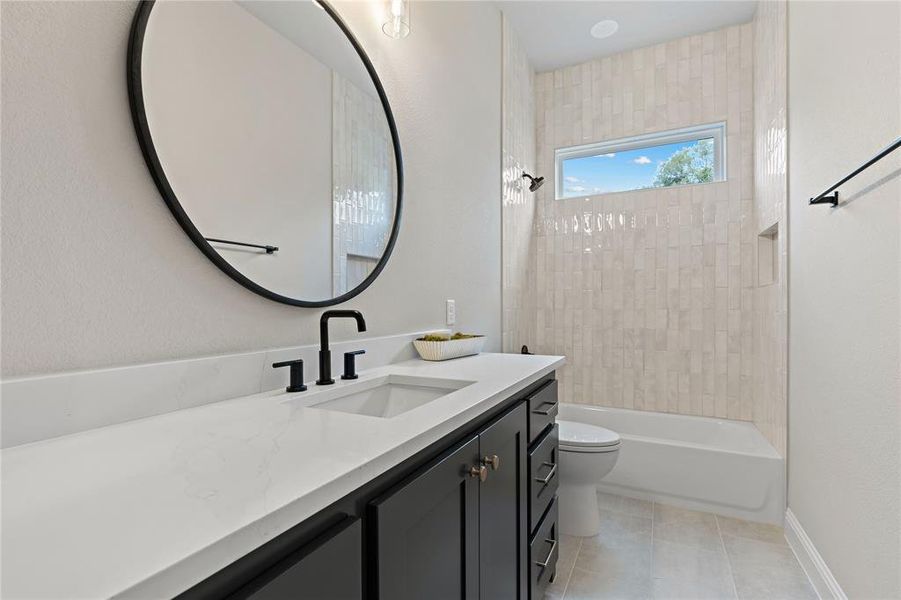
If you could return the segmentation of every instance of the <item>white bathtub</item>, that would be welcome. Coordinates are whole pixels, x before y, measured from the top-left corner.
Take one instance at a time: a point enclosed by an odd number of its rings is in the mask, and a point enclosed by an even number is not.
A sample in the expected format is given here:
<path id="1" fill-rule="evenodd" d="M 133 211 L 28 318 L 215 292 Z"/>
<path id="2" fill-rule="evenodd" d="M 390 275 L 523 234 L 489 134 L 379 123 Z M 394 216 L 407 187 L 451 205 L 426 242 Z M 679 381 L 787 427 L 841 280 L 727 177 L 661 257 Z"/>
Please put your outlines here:
<path id="1" fill-rule="evenodd" d="M 622 442 L 616 467 L 598 485 L 600 490 L 632 497 L 646 499 L 753 521 L 782 524 L 785 507 L 785 468 L 783 459 L 753 424 L 739 421 L 560 403 L 559 419 L 598 425 L 620 433 Z"/>

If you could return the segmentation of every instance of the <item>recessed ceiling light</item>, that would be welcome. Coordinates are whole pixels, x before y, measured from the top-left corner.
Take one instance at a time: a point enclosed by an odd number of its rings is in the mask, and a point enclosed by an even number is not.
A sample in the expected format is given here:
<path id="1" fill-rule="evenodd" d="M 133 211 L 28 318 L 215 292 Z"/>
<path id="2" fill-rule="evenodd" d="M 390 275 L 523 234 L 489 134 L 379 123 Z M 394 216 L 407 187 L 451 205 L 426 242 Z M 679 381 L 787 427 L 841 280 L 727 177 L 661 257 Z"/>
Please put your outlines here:
<path id="1" fill-rule="evenodd" d="M 603 39 L 611 36 L 617 32 L 619 27 L 618 21 L 607 19 L 598 22 L 591 27 L 590 32 L 591 36 L 598 39 Z"/>

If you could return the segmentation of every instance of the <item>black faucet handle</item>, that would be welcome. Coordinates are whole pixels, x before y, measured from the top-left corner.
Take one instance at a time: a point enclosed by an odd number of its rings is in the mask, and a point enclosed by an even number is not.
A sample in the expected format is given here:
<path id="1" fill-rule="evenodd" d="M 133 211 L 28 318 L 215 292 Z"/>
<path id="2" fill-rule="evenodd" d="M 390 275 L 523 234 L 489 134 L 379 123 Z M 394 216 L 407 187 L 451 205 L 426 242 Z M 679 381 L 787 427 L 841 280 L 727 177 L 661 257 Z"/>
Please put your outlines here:
<path id="1" fill-rule="evenodd" d="M 344 372 L 341 378 L 344 380 L 350 380 L 358 378 L 355 368 L 355 357 L 358 355 L 365 354 L 365 350 L 357 350 L 344 353 Z"/>
<path id="2" fill-rule="evenodd" d="M 303 359 L 295 359 L 286 361 L 278 362 L 272 364 L 273 368 L 289 367 L 290 371 L 289 376 L 289 386 L 285 388 L 288 393 L 305 391 L 308 387 L 304 384 L 303 363 Z"/>

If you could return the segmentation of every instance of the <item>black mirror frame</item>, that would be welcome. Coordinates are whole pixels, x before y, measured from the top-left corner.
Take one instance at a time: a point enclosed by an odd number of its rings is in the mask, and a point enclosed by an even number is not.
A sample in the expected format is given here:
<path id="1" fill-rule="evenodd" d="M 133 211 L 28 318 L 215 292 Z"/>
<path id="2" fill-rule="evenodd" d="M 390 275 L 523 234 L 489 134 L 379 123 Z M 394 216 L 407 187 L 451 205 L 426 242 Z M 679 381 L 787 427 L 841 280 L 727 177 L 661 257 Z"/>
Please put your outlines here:
<path id="1" fill-rule="evenodd" d="M 315 308 L 339 304 L 351 299 L 367 289 L 383 270 L 394 248 L 400 226 L 403 191 L 403 164 L 397 128 L 388 99 L 377 73 L 368 56 L 356 38 L 331 5 L 324 0 L 314 0 L 335 22 L 347 38 L 363 63 L 376 89 L 387 120 L 392 140 L 396 167 L 396 200 L 393 225 L 386 247 L 372 272 L 359 284 L 351 290 L 332 299 L 311 301 L 284 296 L 261 286 L 241 273 L 225 260 L 205 239 L 195 226 L 178 200 L 166 176 L 158 157 L 149 128 L 144 105 L 141 73 L 143 44 L 147 23 L 156 0 L 141 0 L 133 19 L 128 46 L 126 72 L 129 102 L 133 122 L 142 153 L 156 186 L 179 225 L 203 254 L 221 270 L 238 283 L 255 293 L 274 301 L 295 306 Z"/>

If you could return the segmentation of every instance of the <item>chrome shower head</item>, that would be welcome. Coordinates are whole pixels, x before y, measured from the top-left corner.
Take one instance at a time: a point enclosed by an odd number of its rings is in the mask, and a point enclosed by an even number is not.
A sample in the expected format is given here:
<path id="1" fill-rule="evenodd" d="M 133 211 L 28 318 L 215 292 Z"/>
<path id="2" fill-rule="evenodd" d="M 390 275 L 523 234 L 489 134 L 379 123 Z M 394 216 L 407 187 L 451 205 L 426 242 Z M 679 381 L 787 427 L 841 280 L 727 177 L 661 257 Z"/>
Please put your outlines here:
<path id="1" fill-rule="evenodd" d="M 534 177 L 524 172 L 522 174 L 522 178 L 526 178 L 530 180 L 529 189 L 530 192 L 534 192 L 542 186 L 544 182 L 544 177 Z"/>

